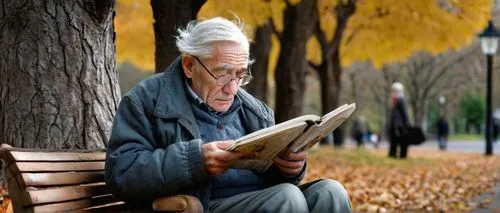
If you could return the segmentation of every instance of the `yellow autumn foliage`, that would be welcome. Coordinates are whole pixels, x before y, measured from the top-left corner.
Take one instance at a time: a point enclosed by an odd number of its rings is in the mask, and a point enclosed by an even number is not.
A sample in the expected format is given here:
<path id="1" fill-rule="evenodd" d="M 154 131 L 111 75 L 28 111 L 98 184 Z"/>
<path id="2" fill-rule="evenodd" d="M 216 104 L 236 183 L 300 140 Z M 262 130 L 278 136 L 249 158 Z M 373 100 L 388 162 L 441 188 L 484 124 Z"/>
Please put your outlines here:
<path id="1" fill-rule="evenodd" d="M 139 0 L 118 0 L 116 4 L 116 15 L 114 20 L 116 37 L 116 56 L 118 64 L 128 61 L 132 63 L 143 70 L 154 71 L 155 61 L 155 42 L 153 26 L 153 20 L 152 10 L 149 1 Z"/>
<path id="2" fill-rule="evenodd" d="M 492 1 L 488 0 L 427 0 L 411 1 L 389 0 L 366 0 L 357 4 L 356 13 L 352 16 L 344 35 L 341 47 L 342 65 L 348 65 L 357 60 L 371 60 L 376 67 L 380 67 L 385 63 L 404 60 L 417 50 L 425 50 L 435 54 L 450 49 L 458 49 L 468 44 L 475 38 L 477 33 L 483 29 L 491 15 Z"/>
<path id="3" fill-rule="evenodd" d="M 358 0 L 356 11 L 349 21 L 343 37 L 341 48 L 341 64 L 347 66 L 357 60 L 371 60 L 375 66 L 379 67 L 386 63 L 404 60 L 417 50 L 425 50 L 435 54 L 452 48 L 457 49 L 467 45 L 486 24 L 491 15 L 492 1 L 488 0 L 421 0 L 417 1 L 401 0 Z M 118 0 L 115 22 L 117 49 L 117 61 L 120 63 L 127 60 L 144 69 L 154 70 L 154 39 L 152 10 L 149 1 L 131 0 Z M 233 19 L 237 15 L 246 25 L 246 31 L 251 36 L 256 26 L 261 25 L 270 19 L 274 22 L 277 32 L 281 32 L 283 28 L 283 13 L 286 6 L 285 0 L 208 0 L 203 6 L 198 14 L 199 19 L 221 16 Z M 320 27 L 326 38 L 331 41 L 336 25 L 334 8 L 339 2 L 344 2 L 348 0 L 318 0 L 317 8 L 320 19 Z M 322 62 L 320 45 L 314 36 L 307 43 L 307 59 L 317 65 Z M 272 77 L 279 53 L 279 43 L 277 37 L 272 38 L 273 49 L 271 52 L 269 70 Z M 288 4 L 297 4 L 301 0 L 288 0 Z"/>

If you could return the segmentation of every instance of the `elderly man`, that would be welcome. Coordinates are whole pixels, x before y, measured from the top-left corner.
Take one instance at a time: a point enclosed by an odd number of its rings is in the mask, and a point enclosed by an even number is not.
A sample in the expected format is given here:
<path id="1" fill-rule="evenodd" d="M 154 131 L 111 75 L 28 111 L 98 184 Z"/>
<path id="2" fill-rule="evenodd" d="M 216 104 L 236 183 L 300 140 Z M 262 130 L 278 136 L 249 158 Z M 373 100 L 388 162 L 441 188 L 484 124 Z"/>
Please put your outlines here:
<path id="1" fill-rule="evenodd" d="M 266 172 L 260 173 L 248 170 L 232 169 L 230 164 L 241 157 L 238 153 L 224 151 L 233 140 L 260 129 L 274 125 L 273 111 L 264 104 L 238 87 L 248 84 L 252 77 L 249 68 L 249 42 L 241 27 L 234 23 L 222 18 L 214 18 L 203 21 L 189 23 L 185 29 L 179 31 L 176 44 L 181 54 L 163 73 L 155 75 L 141 82 L 123 97 L 115 118 L 106 158 L 105 180 L 112 188 L 114 194 L 130 203 L 133 208 L 150 209 L 152 200 L 162 196 L 180 194 L 190 194 L 199 198 L 205 210 L 211 212 L 351 212 L 351 204 L 345 189 L 338 182 L 331 180 L 321 180 L 296 186 L 305 174 L 307 152 L 292 153 L 275 159 L 273 165 Z"/>
<path id="2" fill-rule="evenodd" d="M 404 127 L 409 125 L 408 117 L 406 109 L 404 90 L 403 84 L 396 82 L 392 84 L 391 99 L 391 116 L 389 128 L 390 143 L 388 156 L 392 158 L 398 158 L 398 147 L 400 147 L 399 156 L 401 158 L 407 158 L 409 144 L 405 141 L 404 136 L 401 130 Z"/>

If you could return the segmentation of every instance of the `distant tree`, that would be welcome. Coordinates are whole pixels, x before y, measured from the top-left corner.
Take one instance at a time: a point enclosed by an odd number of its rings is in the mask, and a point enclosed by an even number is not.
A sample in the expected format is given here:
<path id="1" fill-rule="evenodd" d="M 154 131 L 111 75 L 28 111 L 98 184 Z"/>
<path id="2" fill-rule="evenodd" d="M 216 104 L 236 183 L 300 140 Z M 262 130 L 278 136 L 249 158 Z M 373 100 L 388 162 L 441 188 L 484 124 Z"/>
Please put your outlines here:
<path id="1" fill-rule="evenodd" d="M 268 77 L 269 57 L 271 52 L 272 44 L 272 39 L 273 30 L 271 24 L 272 20 L 270 19 L 268 22 L 261 26 L 257 27 L 255 32 L 254 41 L 251 45 L 251 55 L 255 61 L 251 66 L 251 72 L 254 77 L 252 82 L 246 86 L 246 90 L 257 98 L 265 102 L 268 102 Z"/>
<path id="2" fill-rule="evenodd" d="M 469 56 L 480 50 L 477 49 L 473 51 L 467 50 L 459 52 L 450 52 L 446 54 L 445 53 L 434 56 L 426 52 L 417 52 L 404 63 L 403 65 L 405 89 L 408 95 L 408 104 L 414 118 L 414 125 L 421 127 L 425 129 L 426 120 L 430 101 L 435 100 L 441 95 L 445 95 L 451 91 L 449 90 L 456 90 L 455 85 L 464 79 L 452 72 L 453 68 L 460 65 L 469 58 Z"/>
<path id="3" fill-rule="evenodd" d="M 485 116 L 485 101 L 483 96 L 478 95 L 471 92 L 465 92 L 460 101 L 460 110 L 462 117 L 464 117 L 466 121 L 466 130 L 468 130 L 471 125 L 476 127 L 478 134 L 480 131 L 480 127 L 484 120 Z"/>
<path id="4" fill-rule="evenodd" d="M 58 149 L 96 149 L 105 148 L 110 132 L 113 118 L 120 100 L 120 93 L 115 65 L 115 46 L 113 21 L 115 0 L 82 0 L 66 1 L 44 0 L 21 1 L 15 0 L 2 0 L 0 4 L 0 76 L 0 141 L 18 147 Z"/>

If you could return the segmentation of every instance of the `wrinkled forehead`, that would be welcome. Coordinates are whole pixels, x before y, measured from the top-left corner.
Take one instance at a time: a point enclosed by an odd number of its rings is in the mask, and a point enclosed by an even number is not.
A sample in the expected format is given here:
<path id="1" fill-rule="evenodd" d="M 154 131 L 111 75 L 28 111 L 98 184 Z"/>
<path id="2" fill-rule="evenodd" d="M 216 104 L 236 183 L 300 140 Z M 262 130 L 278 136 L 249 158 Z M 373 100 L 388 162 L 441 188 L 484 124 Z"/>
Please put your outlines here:
<path id="1" fill-rule="evenodd" d="M 240 44 L 235 42 L 218 42 L 213 44 L 213 56 L 212 58 L 215 63 L 215 66 L 222 68 L 228 68 L 230 69 L 238 67 L 247 67 L 249 62 L 249 51 Z"/>

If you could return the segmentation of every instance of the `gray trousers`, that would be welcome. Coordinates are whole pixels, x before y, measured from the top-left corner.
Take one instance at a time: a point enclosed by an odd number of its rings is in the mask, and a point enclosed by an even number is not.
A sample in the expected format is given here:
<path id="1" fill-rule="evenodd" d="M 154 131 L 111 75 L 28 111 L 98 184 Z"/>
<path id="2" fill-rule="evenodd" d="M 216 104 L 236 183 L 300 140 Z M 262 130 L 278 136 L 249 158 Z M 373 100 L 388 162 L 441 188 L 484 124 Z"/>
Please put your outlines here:
<path id="1" fill-rule="evenodd" d="M 215 199 L 209 202 L 209 211 L 214 213 L 221 212 L 233 212 L 237 213 L 252 212 L 270 212 L 275 213 L 282 212 L 286 213 L 297 212 L 329 212 L 348 213 L 352 211 L 351 203 L 347 193 L 343 186 L 335 180 L 320 180 L 318 181 L 310 182 L 303 185 L 297 186 L 287 183 L 277 185 L 262 190 L 243 193 L 231 197 Z"/>

